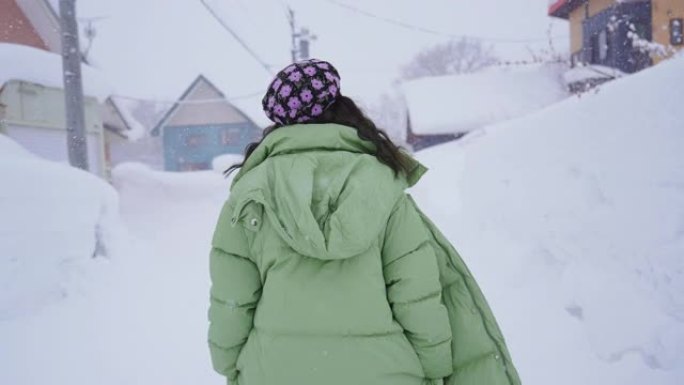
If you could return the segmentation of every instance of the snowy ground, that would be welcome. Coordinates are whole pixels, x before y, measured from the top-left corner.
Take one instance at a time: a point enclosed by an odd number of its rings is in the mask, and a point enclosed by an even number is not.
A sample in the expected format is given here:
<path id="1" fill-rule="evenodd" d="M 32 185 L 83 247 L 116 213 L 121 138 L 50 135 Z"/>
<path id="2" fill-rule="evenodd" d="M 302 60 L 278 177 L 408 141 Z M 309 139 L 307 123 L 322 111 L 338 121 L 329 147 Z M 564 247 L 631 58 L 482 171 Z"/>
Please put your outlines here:
<path id="1" fill-rule="evenodd" d="M 683 89 L 670 86 L 684 77 L 684 57 L 602 87 L 598 93 L 570 99 L 534 115 L 470 134 L 463 142 L 449 144 L 419 153 L 419 158 L 432 169 L 412 194 L 463 254 L 486 293 L 500 321 L 525 384 L 681 385 L 684 371 L 684 179 Z M 82 260 L 62 289 L 64 295 L 39 308 L 0 318 L 0 384 L 135 384 L 158 385 L 219 384 L 224 381 L 212 372 L 205 341 L 208 282 L 207 254 L 213 226 L 230 184 L 217 172 L 165 174 L 134 165 L 125 165 L 115 169 L 114 184 L 119 193 L 121 212 L 131 235 L 125 251 L 111 257 Z M 36 237 L 26 241 L 39 247 L 47 230 L 37 229 Z M 32 255 L 42 264 L 44 255 Z"/>
<path id="2" fill-rule="evenodd" d="M 123 251 L 120 241 L 125 234 L 118 212 L 117 194 L 111 186 L 96 176 L 63 164 L 44 160 L 30 153 L 0 133 L 0 179 L 2 183 L 0 190 L 0 321 L 30 314 L 69 295 L 69 286 L 75 283 L 80 269 L 87 268 L 88 262 L 94 256 L 112 256 Z"/>

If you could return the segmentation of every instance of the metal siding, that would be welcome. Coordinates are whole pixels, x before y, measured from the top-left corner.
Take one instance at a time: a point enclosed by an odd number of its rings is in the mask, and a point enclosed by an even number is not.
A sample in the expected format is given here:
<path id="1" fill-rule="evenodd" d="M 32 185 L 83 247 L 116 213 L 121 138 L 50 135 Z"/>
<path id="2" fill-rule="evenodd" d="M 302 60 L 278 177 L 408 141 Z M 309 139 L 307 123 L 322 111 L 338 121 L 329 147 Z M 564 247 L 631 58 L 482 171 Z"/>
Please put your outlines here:
<path id="1" fill-rule="evenodd" d="M 12 80 L 5 83 L 0 94 L 0 103 L 6 104 L 6 119 L 29 125 L 37 125 L 61 129 L 66 128 L 64 100 L 64 93 L 62 89 L 44 86 L 38 84 L 22 81 Z M 88 131 L 101 132 L 102 128 L 99 103 L 95 98 L 86 96 L 84 100 L 86 128 Z"/>
<path id="2" fill-rule="evenodd" d="M 66 138 L 66 131 L 40 127 L 21 126 L 10 124 L 6 128 L 6 133 L 9 137 L 32 153 L 48 160 L 64 163 L 68 163 L 68 156 Z M 87 138 L 89 165 L 90 171 L 95 174 L 102 176 L 104 175 L 103 153 L 103 139 L 100 133 L 88 132 Z"/>
<path id="3" fill-rule="evenodd" d="M 64 104 L 64 92 L 58 88 L 49 87 L 27 82 L 12 80 L 5 84 L 0 95 L 0 103 L 5 104 L 5 116 L 8 136 L 13 138 L 29 150 L 48 159 L 59 161 L 64 161 L 68 159 L 66 151 L 66 136 Z M 105 169 L 104 164 L 105 157 L 103 131 L 100 119 L 99 105 L 96 99 L 91 97 L 85 97 L 85 114 L 88 143 L 88 149 L 91 172 L 103 177 Z"/>

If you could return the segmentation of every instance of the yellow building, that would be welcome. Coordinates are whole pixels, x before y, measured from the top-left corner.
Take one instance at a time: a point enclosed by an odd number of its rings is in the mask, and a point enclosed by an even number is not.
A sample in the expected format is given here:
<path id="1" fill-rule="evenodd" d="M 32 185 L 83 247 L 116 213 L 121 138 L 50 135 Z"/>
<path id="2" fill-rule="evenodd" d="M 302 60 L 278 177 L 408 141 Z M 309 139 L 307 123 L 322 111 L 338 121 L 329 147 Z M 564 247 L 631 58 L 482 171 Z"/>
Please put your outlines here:
<path id="1" fill-rule="evenodd" d="M 573 66 L 579 63 L 608 66 L 629 73 L 638 71 L 673 54 L 684 47 L 684 0 L 550 0 L 548 12 L 550 16 L 570 20 L 571 57 Z"/>

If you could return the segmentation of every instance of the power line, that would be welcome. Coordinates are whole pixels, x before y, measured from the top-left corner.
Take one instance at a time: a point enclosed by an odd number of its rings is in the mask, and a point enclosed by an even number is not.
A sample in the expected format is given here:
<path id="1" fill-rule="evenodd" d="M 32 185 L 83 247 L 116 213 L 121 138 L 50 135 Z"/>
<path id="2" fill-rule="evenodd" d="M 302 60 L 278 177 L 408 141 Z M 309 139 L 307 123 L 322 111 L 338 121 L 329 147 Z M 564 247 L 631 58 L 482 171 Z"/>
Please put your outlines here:
<path id="1" fill-rule="evenodd" d="M 368 17 L 383 21 L 384 22 L 407 29 L 428 34 L 452 38 L 471 38 L 505 44 L 520 44 L 541 41 L 545 41 L 551 38 L 566 38 L 569 36 L 562 35 L 539 38 L 513 39 L 494 37 L 481 37 L 469 35 L 459 35 L 432 29 L 412 24 L 399 20 L 379 15 L 353 6 L 346 3 L 335 0 L 326 0 L 327 2 L 355 13 Z"/>
<path id="2" fill-rule="evenodd" d="M 214 103 L 229 102 L 247 99 L 262 95 L 264 91 L 258 91 L 231 97 L 191 100 L 170 100 L 146 98 L 114 94 L 110 95 L 110 97 L 132 101 L 145 102 L 160 104 L 169 104 L 190 105 Z"/>
<path id="3" fill-rule="evenodd" d="M 229 32 L 238 43 L 270 74 L 273 75 L 274 73 L 270 65 L 263 60 L 247 45 L 245 41 L 240 38 L 230 27 L 206 2 L 206 0 L 199 0 L 203 5 L 220 24 L 225 30 Z"/>

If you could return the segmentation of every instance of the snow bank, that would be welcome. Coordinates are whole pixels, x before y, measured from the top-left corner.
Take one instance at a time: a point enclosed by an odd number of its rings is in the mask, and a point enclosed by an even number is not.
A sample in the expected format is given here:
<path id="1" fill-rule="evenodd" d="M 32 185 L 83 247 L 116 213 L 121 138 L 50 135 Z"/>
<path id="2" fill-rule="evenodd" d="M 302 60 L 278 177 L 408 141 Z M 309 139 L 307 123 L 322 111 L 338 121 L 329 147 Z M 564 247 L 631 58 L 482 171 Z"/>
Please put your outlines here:
<path id="1" fill-rule="evenodd" d="M 0 384 L 24 385 L 43 384 L 98 384 L 102 385 L 145 384 L 183 385 L 192 384 L 225 384 L 225 380 L 212 370 L 206 342 L 208 294 L 209 290 L 208 263 L 209 247 L 217 217 L 228 194 L 229 181 L 216 172 L 172 173 L 157 172 L 138 164 L 124 164 L 113 169 L 113 181 L 119 192 L 121 211 L 131 235 L 131 244 L 126 253 L 111 259 L 94 259 L 92 267 L 85 272 L 79 295 L 74 295 L 36 315 L 0 321 L 0 358 L 3 368 L 0 372 Z M 74 185 L 69 179 L 59 184 Z M 87 206 L 77 210 L 86 212 Z"/>
<path id="2" fill-rule="evenodd" d="M 242 163 L 244 159 L 244 155 L 236 154 L 225 154 L 214 158 L 212 162 L 212 169 L 216 172 L 222 173 L 231 166 L 237 164 Z"/>
<path id="3" fill-rule="evenodd" d="M 447 144 L 420 153 L 420 159 L 433 169 L 417 189 L 417 199 L 454 242 L 479 279 L 502 324 L 525 384 L 616 384 L 680 384 L 684 375 L 684 140 L 682 103 L 684 88 L 671 86 L 684 83 L 684 58 L 676 58 L 634 75 L 603 85 L 597 93 L 570 99 L 531 116 L 471 133 L 461 143 Z"/>
<path id="4" fill-rule="evenodd" d="M 424 78 L 407 82 L 402 85 L 406 100 L 413 132 L 419 134 L 437 134 L 467 132 L 486 125 L 522 116 L 543 108 L 569 96 L 560 77 L 566 66 L 559 64 L 547 64 L 522 67 L 498 67 L 471 74 Z"/>
<path id="5" fill-rule="evenodd" d="M 4 43 L 0 43 L 0 63 L 4 63 L 0 68 L 0 86 L 10 80 L 20 80 L 39 84 L 50 87 L 63 88 L 62 57 L 57 54 L 28 46 Z M 81 64 L 82 72 L 84 95 L 93 96 L 103 102 L 112 92 L 112 88 L 94 68 Z"/>
<path id="6" fill-rule="evenodd" d="M 88 260 L 97 255 L 115 255 L 122 250 L 125 233 L 119 220 L 117 197 L 115 191 L 103 181 L 93 175 L 62 164 L 43 160 L 32 155 L 5 136 L 0 135 L 0 178 L 3 182 L 0 191 L 0 273 L 0 320 L 7 319 L 35 312 L 47 305 L 70 295 L 71 281 Z"/>
<path id="7" fill-rule="evenodd" d="M 213 194 L 219 194 L 222 198 L 226 198 L 229 184 L 228 180 L 212 171 L 201 171 L 180 173 L 156 171 L 141 163 L 121 163 L 112 170 L 112 178 L 114 186 L 122 193 L 135 195 L 135 189 L 147 198 L 151 195 L 164 199 L 206 199 Z"/>

